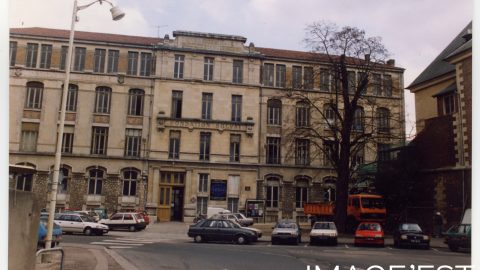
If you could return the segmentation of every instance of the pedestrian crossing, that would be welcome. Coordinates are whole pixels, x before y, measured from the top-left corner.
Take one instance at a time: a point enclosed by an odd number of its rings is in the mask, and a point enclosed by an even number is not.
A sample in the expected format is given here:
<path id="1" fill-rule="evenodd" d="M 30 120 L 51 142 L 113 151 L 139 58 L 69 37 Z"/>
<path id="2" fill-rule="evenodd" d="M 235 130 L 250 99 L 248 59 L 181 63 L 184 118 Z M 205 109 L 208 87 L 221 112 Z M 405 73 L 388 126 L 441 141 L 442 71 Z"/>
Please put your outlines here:
<path id="1" fill-rule="evenodd" d="M 157 243 L 154 241 L 149 240 L 151 239 L 137 238 L 116 238 L 112 239 L 105 239 L 101 241 L 91 242 L 90 243 L 90 244 L 95 245 L 99 245 L 104 246 L 111 249 L 125 249 L 143 246 L 143 245 Z"/>

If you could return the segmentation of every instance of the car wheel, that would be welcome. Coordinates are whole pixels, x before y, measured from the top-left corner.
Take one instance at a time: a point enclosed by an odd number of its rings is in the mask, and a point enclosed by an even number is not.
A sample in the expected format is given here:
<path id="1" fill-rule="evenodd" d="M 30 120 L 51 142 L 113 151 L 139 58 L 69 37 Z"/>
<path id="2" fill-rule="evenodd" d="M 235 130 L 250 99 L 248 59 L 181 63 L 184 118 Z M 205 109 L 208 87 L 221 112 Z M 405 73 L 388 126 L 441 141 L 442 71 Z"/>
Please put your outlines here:
<path id="1" fill-rule="evenodd" d="M 136 230 L 136 229 L 134 225 L 129 226 L 129 229 L 127 229 L 131 232 L 137 231 Z"/>
<path id="2" fill-rule="evenodd" d="M 201 235 L 197 235 L 195 236 L 194 237 L 194 242 L 199 243 L 203 242 L 203 237 Z"/>
<path id="3" fill-rule="evenodd" d="M 299 236 L 297 242 L 297 244 L 300 244 L 301 242 L 301 236 Z"/>
<path id="4" fill-rule="evenodd" d="M 92 234 L 92 229 L 90 227 L 86 227 L 84 230 L 84 235 L 89 236 Z"/>
<path id="5" fill-rule="evenodd" d="M 336 237 L 332 242 L 332 243 L 333 246 L 337 246 L 338 245 L 338 241 Z"/>
<path id="6" fill-rule="evenodd" d="M 428 246 L 427 244 L 424 248 L 425 250 L 429 250 L 430 248 L 429 244 Z"/>
<path id="7" fill-rule="evenodd" d="M 239 235 L 238 237 L 237 235 L 236 242 L 237 244 L 242 245 L 247 243 L 248 241 L 244 235 Z"/>
<path id="8" fill-rule="evenodd" d="M 103 236 L 104 233 L 101 231 L 100 231 L 96 233 L 98 236 Z"/>
<path id="9" fill-rule="evenodd" d="M 310 239 L 310 244 L 311 246 L 315 245 L 315 241 L 312 239 Z"/>
<path id="10" fill-rule="evenodd" d="M 397 240 L 394 240 L 394 244 L 393 244 L 396 249 L 397 247 L 398 249 L 399 245 Z"/>

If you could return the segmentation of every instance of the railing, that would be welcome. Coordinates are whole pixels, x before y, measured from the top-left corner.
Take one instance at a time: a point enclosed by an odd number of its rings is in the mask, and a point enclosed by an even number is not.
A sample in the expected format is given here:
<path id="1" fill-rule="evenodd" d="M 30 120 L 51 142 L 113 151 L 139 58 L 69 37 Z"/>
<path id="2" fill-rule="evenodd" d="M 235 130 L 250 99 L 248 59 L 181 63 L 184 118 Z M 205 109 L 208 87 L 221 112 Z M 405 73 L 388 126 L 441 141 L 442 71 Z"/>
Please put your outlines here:
<path id="1" fill-rule="evenodd" d="M 44 255 L 42 254 L 49 253 L 60 252 L 61 254 L 60 266 L 60 270 L 63 270 L 64 262 L 64 250 L 60 247 L 56 247 L 58 248 L 42 249 L 36 252 L 36 257 L 40 256 L 38 255 Z"/>

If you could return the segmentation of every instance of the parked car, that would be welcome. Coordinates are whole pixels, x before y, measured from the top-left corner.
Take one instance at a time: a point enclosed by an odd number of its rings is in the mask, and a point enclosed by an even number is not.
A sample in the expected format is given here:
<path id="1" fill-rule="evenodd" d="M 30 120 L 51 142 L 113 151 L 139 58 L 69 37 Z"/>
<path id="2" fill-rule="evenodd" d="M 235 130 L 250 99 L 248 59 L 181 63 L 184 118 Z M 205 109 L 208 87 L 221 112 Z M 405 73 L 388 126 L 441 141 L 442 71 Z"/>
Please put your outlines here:
<path id="1" fill-rule="evenodd" d="M 233 214 L 237 219 L 240 224 L 244 226 L 249 226 L 253 225 L 254 222 L 252 218 L 249 218 L 244 215 L 241 213 L 233 213 Z"/>
<path id="2" fill-rule="evenodd" d="M 358 225 L 355 234 L 354 246 L 358 246 L 364 244 L 371 244 L 378 245 L 384 247 L 384 232 L 380 223 L 374 222 L 363 222 Z"/>
<path id="3" fill-rule="evenodd" d="M 399 248 L 404 247 L 420 247 L 425 249 L 429 249 L 430 245 L 430 238 L 428 235 L 424 234 L 422 230 L 418 224 L 414 223 L 400 223 L 393 235 L 394 241 L 394 246 Z"/>
<path id="4" fill-rule="evenodd" d="M 445 239 L 444 241 L 448 246 L 451 251 L 458 251 L 459 248 L 471 248 L 471 224 L 459 224 L 451 227 L 444 233 Z"/>
<path id="5" fill-rule="evenodd" d="M 234 223 L 229 220 L 223 219 L 204 219 L 195 224 L 190 226 L 188 232 L 188 236 L 193 238 L 196 243 L 207 241 L 234 242 L 238 244 L 245 244 L 257 241 L 257 237 L 256 233 L 251 230 L 245 228 L 234 224 Z"/>
<path id="6" fill-rule="evenodd" d="M 96 222 L 98 222 L 100 219 L 99 215 L 97 215 L 99 214 L 93 211 L 74 211 L 74 213 L 78 213 L 87 215 L 91 217 Z"/>
<path id="7" fill-rule="evenodd" d="M 262 231 L 259 229 L 251 227 L 247 227 L 242 224 L 239 223 L 239 221 L 235 215 L 231 214 L 216 214 L 211 217 L 214 219 L 222 219 L 229 220 L 237 226 L 255 232 L 257 236 L 257 238 L 261 238 L 262 236 Z"/>
<path id="8" fill-rule="evenodd" d="M 149 226 L 150 220 L 150 218 L 148 214 L 144 211 L 137 211 L 136 213 L 140 215 L 144 220 L 147 226 L 148 224 Z"/>
<path id="9" fill-rule="evenodd" d="M 48 217 L 41 217 L 40 219 L 38 232 L 38 236 L 37 249 L 45 248 L 45 241 L 47 233 L 47 231 Z M 58 246 L 59 245 L 62 238 L 62 232 L 63 234 L 61 227 L 55 222 L 53 223 L 52 242 L 52 247 Z"/>
<path id="10" fill-rule="evenodd" d="M 207 218 L 211 218 L 213 215 L 218 214 L 230 213 L 232 212 L 228 210 L 223 208 L 215 207 L 207 207 Z"/>
<path id="11" fill-rule="evenodd" d="M 282 242 L 291 242 L 297 244 L 301 243 L 301 231 L 300 227 L 296 221 L 294 220 L 279 220 L 273 229 L 271 237 L 271 242 L 272 244 L 276 244 Z"/>
<path id="12" fill-rule="evenodd" d="M 55 215 L 54 219 L 62 229 L 65 233 L 82 233 L 86 235 L 93 235 L 91 234 L 102 235 L 108 233 L 109 229 L 108 226 L 97 223 L 90 217 L 88 215 L 77 213 L 60 213 Z"/>
<path id="13" fill-rule="evenodd" d="M 334 222 L 315 222 L 310 233 L 310 244 L 315 244 L 323 242 L 334 245 L 337 245 L 337 242 L 338 232 Z"/>
<path id="14" fill-rule="evenodd" d="M 119 229 L 127 229 L 132 232 L 145 229 L 146 225 L 145 221 L 139 214 L 132 212 L 128 212 L 124 213 L 116 213 L 111 216 L 110 219 L 102 219 L 98 222 L 108 226 L 110 230 Z"/>

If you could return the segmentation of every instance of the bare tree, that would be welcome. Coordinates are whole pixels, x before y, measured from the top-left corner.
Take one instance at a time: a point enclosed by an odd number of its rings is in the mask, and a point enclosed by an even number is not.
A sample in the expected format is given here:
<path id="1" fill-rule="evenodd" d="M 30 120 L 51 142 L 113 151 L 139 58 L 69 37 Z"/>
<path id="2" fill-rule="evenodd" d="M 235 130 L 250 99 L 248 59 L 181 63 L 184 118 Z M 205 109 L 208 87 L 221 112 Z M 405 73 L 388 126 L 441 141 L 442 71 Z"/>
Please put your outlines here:
<path id="1" fill-rule="evenodd" d="M 345 231 L 347 223 L 347 203 L 349 191 L 349 184 L 365 152 L 375 153 L 379 143 L 391 143 L 393 138 L 403 140 L 403 108 L 399 108 L 398 104 L 403 105 L 403 93 L 400 93 L 401 78 L 391 78 L 393 67 L 385 62 L 388 54 L 379 37 L 366 37 L 365 32 L 353 27 L 339 28 L 335 25 L 323 22 L 318 22 L 307 26 L 305 42 L 312 51 L 311 56 L 312 70 L 304 73 L 301 84 L 292 83 L 292 88 L 283 98 L 290 100 L 291 105 L 295 107 L 295 114 L 290 114 L 290 120 L 296 122 L 284 133 L 290 146 L 290 158 L 295 157 L 297 164 L 300 156 L 303 160 L 302 145 L 307 140 L 310 151 L 308 158 L 324 160 L 323 166 L 330 166 L 337 173 L 336 194 L 336 208 L 335 221 L 340 231 Z M 400 94 L 400 102 L 389 103 L 389 97 L 395 91 Z M 313 90 L 313 81 L 320 81 L 319 91 Z M 403 73 L 397 68 L 395 73 Z M 392 111 L 391 105 L 398 107 Z"/>

